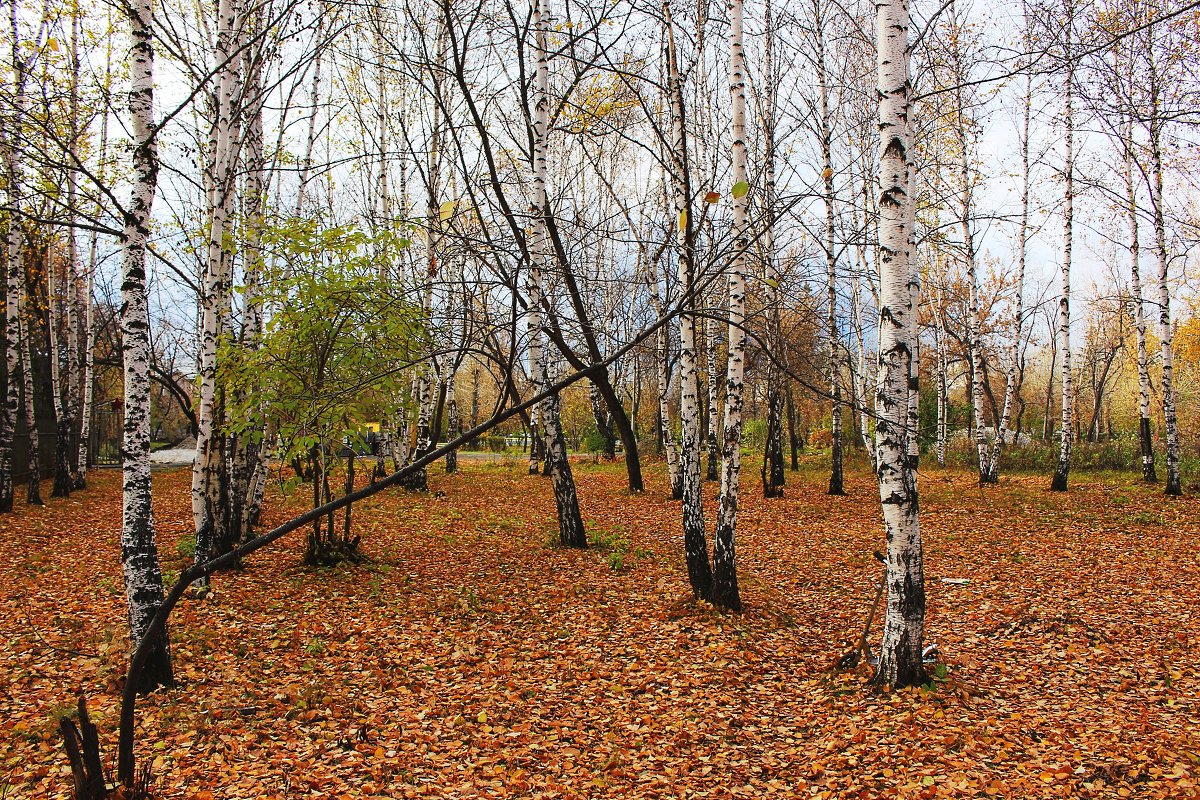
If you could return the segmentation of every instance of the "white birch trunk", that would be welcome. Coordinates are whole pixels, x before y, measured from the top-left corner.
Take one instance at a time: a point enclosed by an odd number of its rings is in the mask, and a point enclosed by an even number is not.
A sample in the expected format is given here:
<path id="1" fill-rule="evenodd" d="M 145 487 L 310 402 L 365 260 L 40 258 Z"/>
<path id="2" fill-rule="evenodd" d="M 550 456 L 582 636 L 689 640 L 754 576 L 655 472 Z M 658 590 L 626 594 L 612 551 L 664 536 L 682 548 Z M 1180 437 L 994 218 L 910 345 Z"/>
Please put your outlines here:
<path id="1" fill-rule="evenodd" d="M 541 270 L 533 270 L 534 262 L 542 269 L 551 262 L 549 222 L 550 212 L 547 195 L 549 125 L 550 121 L 549 74 L 549 12 L 546 0 L 534 0 L 533 17 L 535 72 L 534 79 L 532 201 L 530 211 L 534 218 L 530 273 L 538 278 L 535 290 L 539 308 L 545 301 L 544 286 L 541 282 Z M 542 411 L 545 448 L 545 466 L 549 470 L 557 510 L 560 544 L 566 547 L 586 548 L 588 543 L 579 508 L 577 494 L 560 422 L 560 398 L 555 394 L 544 401 Z M 540 350 L 545 332 L 541 313 L 536 318 L 539 324 L 534 338 Z M 552 381 L 551 375 L 539 373 L 540 382 L 538 391 L 544 391 Z M 541 352 L 542 370 L 547 369 L 547 354 Z"/>
<path id="2" fill-rule="evenodd" d="M 214 58 L 217 64 L 215 111 L 210 149 L 208 207 L 209 228 L 202 294 L 202 308 L 196 454 L 193 466 L 191 494 L 196 541 L 196 562 L 200 563 L 216 554 L 222 525 L 220 502 L 220 483 L 225 464 L 220 439 L 216 386 L 218 345 L 230 313 L 232 284 L 231 259 L 226 240 L 232 234 L 227 228 L 232 209 L 236 145 L 234 127 L 234 90 L 239 57 L 234 54 L 238 47 L 238 9 L 234 0 L 219 0 Z M 206 585 L 208 579 L 201 579 L 197 585 Z"/>
<path id="3" fill-rule="evenodd" d="M 1052 491 L 1067 491 L 1072 440 L 1073 402 L 1070 333 L 1070 275 L 1072 263 L 1074 184 L 1074 67 L 1071 50 L 1071 29 L 1074 23 L 1073 8 L 1069 1 L 1067 9 L 1065 62 L 1066 66 L 1064 101 L 1065 146 L 1064 181 L 1064 241 L 1059 313 L 1058 347 L 1061 353 L 1062 412 L 1059 456 L 1051 487 Z"/>
<path id="4" fill-rule="evenodd" d="M 680 344 L 679 365 L 680 391 L 680 433 L 681 512 L 686 560 L 691 588 L 695 597 L 711 599 L 713 576 L 709 559 L 700 472 L 700 421 L 699 390 L 696 347 L 696 274 L 694 256 L 694 221 L 691 212 L 691 192 L 682 79 L 680 75 L 669 3 L 664 3 L 667 31 L 667 104 L 669 108 L 672 148 L 669 154 L 676 225 L 678 280 L 685 312 L 679 315 Z"/>
<path id="5" fill-rule="evenodd" d="M 1124 144 L 1124 172 L 1126 195 L 1126 210 L 1129 228 L 1130 244 L 1131 290 L 1134 313 L 1136 344 L 1136 364 L 1138 375 L 1139 399 L 1139 440 L 1143 477 L 1146 482 L 1157 483 L 1152 436 L 1150 400 L 1150 384 L 1146 335 L 1147 319 L 1140 273 L 1140 239 L 1133 153 L 1134 146 L 1131 120 L 1125 127 L 1126 140 Z"/>
<path id="6" fill-rule="evenodd" d="M 1016 446 L 1015 435 L 1010 430 L 1012 410 L 1017 398 L 1021 344 L 1023 338 L 1024 312 L 1023 300 L 1027 257 L 1027 246 L 1030 208 L 1030 142 L 1029 138 L 1032 97 L 1032 77 L 1027 71 L 1021 133 L 1022 193 L 1021 215 L 1018 231 L 1018 260 L 1012 329 L 1012 340 L 1006 366 L 1006 382 L 999 429 L 989 462 L 988 482 L 997 483 L 999 479 L 999 463 L 1002 451 L 1008 437 L 1012 434 Z"/>
<path id="7" fill-rule="evenodd" d="M 876 5 L 877 72 L 879 105 L 878 222 L 880 298 L 879 317 L 879 370 L 876 401 L 876 437 L 878 478 L 887 546 L 887 601 L 879 663 L 874 680 L 877 684 L 894 687 L 920 684 L 926 680 L 922 659 L 925 609 L 922 544 L 919 526 L 916 477 L 907 457 L 907 422 L 912 365 L 915 355 L 917 311 L 911 286 L 911 182 L 909 152 L 911 146 L 909 52 L 910 15 L 907 0 L 881 0 Z"/>
<path id="8" fill-rule="evenodd" d="M 1167 245 L 1164 200 L 1164 170 L 1162 154 L 1162 121 L 1159 115 L 1159 93 L 1158 76 L 1154 69 L 1154 57 L 1151 52 L 1151 119 L 1149 127 L 1149 139 L 1151 162 L 1150 191 L 1155 231 L 1155 247 L 1158 266 L 1159 330 L 1162 364 L 1161 389 L 1166 439 L 1166 471 L 1165 494 L 1175 497 L 1182 494 L 1180 466 L 1180 444 L 1174 383 L 1173 356 L 1173 332 L 1170 309 L 1169 270 L 1170 259 Z"/>
<path id="9" fill-rule="evenodd" d="M 760 250 L 763 261 L 763 302 L 766 322 L 765 343 L 772 356 L 767 360 L 767 424 L 761 477 L 764 497 L 783 497 L 785 482 L 782 436 L 784 395 L 782 389 L 784 378 L 783 370 L 775 362 L 786 358 L 782 336 L 780 307 L 781 299 L 780 275 L 776 259 L 774 234 L 776 193 L 776 115 L 778 97 L 774 50 L 775 28 L 770 0 L 764 0 L 764 58 L 763 73 L 765 85 L 762 91 L 762 122 L 764 191 L 761 206 L 762 212 Z"/>
<path id="10" fill-rule="evenodd" d="M 5 273 L 6 280 L 5 332 L 6 374 L 7 378 L 4 412 L 0 420 L 0 513 L 13 510 L 14 488 L 14 460 L 13 443 L 20 402 L 19 370 L 20 314 L 19 302 L 24 282 L 24 273 L 21 257 L 23 241 L 19 218 L 21 203 L 22 172 L 18 152 L 22 145 L 18 123 L 23 118 L 24 98 L 24 72 L 19 46 L 17 18 L 17 2 L 10 4 L 11 66 L 14 80 L 10 124 L 5 126 L 4 157 L 7 181 L 8 221 Z"/>
<path id="11" fill-rule="evenodd" d="M 718 510 L 713 553 L 713 604 L 721 608 L 740 611 L 742 606 L 737 582 L 735 538 L 738 511 L 744 377 L 745 333 L 744 328 L 746 279 L 749 242 L 748 208 L 749 204 L 746 131 L 746 71 L 743 38 L 744 0 L 729 0 L 727 7 L 730 21 L 729 43 L 730 49 L 729 87 L 731 100 L 732 179 L 735 185 L 747 188 L 745 193 L 733 192 L 733 234 L 734 252 L 728 270 L 728 346 L 722 468 Z"/>
<path id="12" fill-rule="evenodd" d="M 31 352 L 33 343 L 30 335 L 28 313 L 28 295 L 23 280 L 18 300 L 19 308 L 19 342 L 23 403 L 22 418 L 25 424 L 27 436 L 27 468 L 29 473 L 27 495 L 27 504 L 32 505 L 44 505 L 40 492 L 41 473 L 40 454 L 40 438 L 35 409 L 35 389 L 33 375 Z"/>
<path id="13" fill-rule="evenodd" d="M 837 256 L 835 246 L 835 193 L 832 157 L 832 133 L 828 78 L 825 60 L 825 36 L 820 2 L 813 5 L 816 13 L 816 57 L 820 110 L 819 127 L 822 158 L 822 179 L 825 216 L 822 244 L 826 266 L 828 361 L 828 377 L 831 395 L 831 469 L 827 494 L 840 496 L 845 494 L 843 472 L 841 372 L 839 358 L 839 340 L 837 326 Z"/>
<path id="14" fill-rule="evenodd" d="M 123 516 L 121 551 L 133 649 L 141 644 L 145 631 L 163 600 L 162 579 L 158 559 L 151 503 L 150 444 L 150 323 L 146 290 L 146 252 L 157 179 L 158 163 L 153 106 L 153 0 L 133 0 L 125 6 L 132 28 L 129 104 L 133 144 L 132 191 L 122 236 L 122 272 L 120 322 L 124 370 L 123 477 Z M 141 692 L 173 683 L 167 629 L 165 625 L 148 657 Z"/>
<path id="15" fill-rule="evenodd" d="M 717 321 L 709 316 L 704 319 L 705 353 L 705 360 L 708 377 L 706 384 L 707 392 L 707 435 L 706 440 L 707 470 L 705 479 L 714 482 L 719 480 L 720 458 L 720 443 L 718 430 L 719 418 L 719 396 L 717 376 L 718 372 L 718 361 L 717 354 L 719 333 Z M 717 302 L 713 301 L 712 305 L 716 308 Z"/>

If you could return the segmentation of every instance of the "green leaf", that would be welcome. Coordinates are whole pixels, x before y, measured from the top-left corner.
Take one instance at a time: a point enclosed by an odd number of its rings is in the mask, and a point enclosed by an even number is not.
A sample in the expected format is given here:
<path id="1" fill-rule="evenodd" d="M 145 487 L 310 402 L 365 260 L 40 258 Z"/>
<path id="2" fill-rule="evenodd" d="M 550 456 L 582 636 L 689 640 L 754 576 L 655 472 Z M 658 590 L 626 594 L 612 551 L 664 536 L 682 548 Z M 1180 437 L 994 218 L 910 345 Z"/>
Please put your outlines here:
<path id="1" fill-rule="evenodd" d="M 739 181 L 733 185 L 731 192 L 733 199 L 740 199 L 746 196 L 749 191 L 749 185 L 747 181 Z"/>

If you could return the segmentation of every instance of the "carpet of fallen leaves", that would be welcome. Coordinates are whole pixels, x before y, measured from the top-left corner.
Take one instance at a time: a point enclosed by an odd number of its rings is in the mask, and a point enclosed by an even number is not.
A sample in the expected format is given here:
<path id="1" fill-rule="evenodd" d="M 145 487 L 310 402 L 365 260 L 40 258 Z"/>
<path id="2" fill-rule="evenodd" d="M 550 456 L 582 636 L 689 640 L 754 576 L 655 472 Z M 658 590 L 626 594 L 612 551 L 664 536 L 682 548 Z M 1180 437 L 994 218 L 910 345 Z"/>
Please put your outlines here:
<path id="1" fill-rule="evenodd" d="M 723 615 L 690 601 L 675 504 L 666 498 L 661 466 L 652 467 L 645 495 L 627 494 L 620 465 L 581 463 L 576 467 L 585 519 L 597 547 L 585 552 L 556 548 L 549 486 L 519 466 L 466 462 L 457 476 L 431 472 L 431 494 L 388 493 L 354 508 L 369 564 L 323 571 L 301 567 L 301 535 L 254 556 L 244 570 L 215 577 L 215 599 L 184 601 L 171 626 L 179 688 L 153 695 L 140 705 L 138 757 L 152 762 L 163 798 L 438 797 L 1200 797 L 1200 513 L 1197 497 L 1170 500 L 1127 477 L 1076 476 L 1069 495 L 1050 494 L 1044 477 L 1014 477 L 981 491 L 969 473 L 930 471 L 922 477 L 922 517 L 929 599 L 929 639 L 940 647 L 942 665 L 930 687 L 879 695 L 866 687 L 867 670 L 832 675 L 830 666 L 858 635 L 877 574 L 878 500 L 869 473 L 854 471 L 848 497 L 827 497 L 821 460 L 788 475 L 787 498 L 764 502 L 755 479 L 747 489 L 737 536 L 744 615 Z M 119 473 L 94 472 L 89 490 L 0 518 L 0 796 L 67 797 L 68 775 L 55 722 L 83 688 L 111 757 L 126 628 L 118 557 Z M 176 546 L 191 524 L 187 472 L 157 473 L 155 512 L 167 576 L 185 563 Z M 266 522 L 281 522 L 303 501 L 275 496 Z"/>

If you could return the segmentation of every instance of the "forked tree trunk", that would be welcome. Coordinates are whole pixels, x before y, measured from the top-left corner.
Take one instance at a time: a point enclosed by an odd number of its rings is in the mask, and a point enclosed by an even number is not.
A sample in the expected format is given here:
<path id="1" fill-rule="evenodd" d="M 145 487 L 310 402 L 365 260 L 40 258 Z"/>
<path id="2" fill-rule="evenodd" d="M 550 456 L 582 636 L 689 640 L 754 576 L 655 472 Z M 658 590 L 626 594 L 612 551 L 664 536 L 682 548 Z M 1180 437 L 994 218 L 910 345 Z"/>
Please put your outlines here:
<path id="1" fill-rule="evenodd" d="M 121 551 L 133 649 L 137 650 L 153 617 L 163 601 L 163 586 L 157 551 L 151 503 L 150 444 L 150 325 L 146 287 L 146 251 L 158 169 L 153 102 L 153 0 L 131 0 L 125 7 L 131 23 L 131 39 L 129 107 L 132 124 L 133 157 L 132 170 L 133 187 L 122 234 L 122 302 L 119 314 L 124 377 L 123 470 L 123 516 Z M 163 625 L 146 661 L 140 692 L 173 683 L 167 626 Z"/>
<path id="2" fill-rule="evenodd" d="M 887 687 L 918 685 L 926 681 L 922 657 L 925 609 L 922 544 L 919 525 L 916 475 L 907 459 L 907 420 L 915 351 L 917 312 L 912 289 L 911 249 L 911 182 L 909 152 L 911 144 L 909 50 L 910 15 L 907 0 L 881 0 L 876 5 L 876 22 L 879 112 L 879 269 L 880 273 L 879 362 L 876 403 L 876 439 L 879 486 L 887 544 L 887 601 L 882 643 L 874 683 Z"/>

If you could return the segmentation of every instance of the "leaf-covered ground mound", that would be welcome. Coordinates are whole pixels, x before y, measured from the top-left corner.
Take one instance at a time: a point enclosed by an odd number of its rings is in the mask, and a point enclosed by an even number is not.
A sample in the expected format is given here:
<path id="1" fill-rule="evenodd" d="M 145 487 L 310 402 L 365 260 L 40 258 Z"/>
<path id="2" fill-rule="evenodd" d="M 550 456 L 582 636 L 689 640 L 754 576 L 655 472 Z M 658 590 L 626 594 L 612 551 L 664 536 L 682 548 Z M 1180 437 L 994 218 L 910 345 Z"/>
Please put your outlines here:
<path id="1" fill-rule="evenodd" d="M 1200 797 L 1200 601 L 1200 505 L 1194 497 L 1172 500 L 1127 478 L 1078 476 L 1068 495 L 1050 494 L 1044 477 L 1015 477 L 981 491 L 970 473 L 926 472 L 921 483 L 931 640 L 942 657 L 930 688 L 878 695 L 867 689 L 866 672 L 831 674 L 830 667 L 859 634 L 877 575 L 878 501 L 869 473 L 851 473 L 848 498 L 827 497 L 820 461 L 789 475 L 786 499 L 763 501 L 757 486 L 747 487 L 737 541 L 745 614 L 726 617 L 689 600 L 676 509 L 656 468 L 642 497 L 627 494 L 620 465 L 577 465 L 581 502 L 595 549 L 584 552 L 556 548 L 550 487 L 521 467 L 466 462 L 456 477 L 431 471 L 431 494 L 386 493 L 354 509 L 369 563 L 325 571 L 301 567 L 302 534 L 253 557 L 243 571 L 216 576 L 214 600 L 186 600 L 171 629 L 179 686 L 142 703 L 138 756 L 152 762 L 164 798 L 441 797 Z M 96 471 L 86 492 L 0 518 L 0 773 L 12 797 L 66 797 L 69 780 L 56 723 L 82 688 L 112 754 L 126 630 L 118 553 L 120 474 Z M 180 569 L 191 519 L 186 469 L 157 474 L 155 511 L 165 570 Z M 281 522 L 302 502 L 273 499 L 267 523 Z"/>

